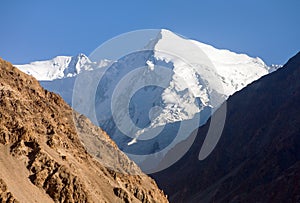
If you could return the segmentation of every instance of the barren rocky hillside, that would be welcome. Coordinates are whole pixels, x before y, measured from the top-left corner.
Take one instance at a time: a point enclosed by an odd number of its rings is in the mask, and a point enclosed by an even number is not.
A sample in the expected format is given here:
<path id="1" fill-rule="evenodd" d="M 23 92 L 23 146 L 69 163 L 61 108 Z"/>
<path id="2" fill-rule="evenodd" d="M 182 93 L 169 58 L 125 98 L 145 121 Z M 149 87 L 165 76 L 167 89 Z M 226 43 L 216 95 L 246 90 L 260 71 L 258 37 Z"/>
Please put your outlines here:
<path id="1" fill-rule="evenodd" d="M 95 126 L 83 116 L 77 114 L 73 115 L 72 109 L 56 94 L 44 90 L 34 78 L 23 73 L 4 60 L 0 59 L 0 202 L 131 202 L 167 202 L 166 197 L 151 178 L 142 173 L 138 167 L 124 155 L 101 129 Z M 97 156 L 98 161 L 89 154 L 85 148 L 88 144 L 90 152 Z"/>

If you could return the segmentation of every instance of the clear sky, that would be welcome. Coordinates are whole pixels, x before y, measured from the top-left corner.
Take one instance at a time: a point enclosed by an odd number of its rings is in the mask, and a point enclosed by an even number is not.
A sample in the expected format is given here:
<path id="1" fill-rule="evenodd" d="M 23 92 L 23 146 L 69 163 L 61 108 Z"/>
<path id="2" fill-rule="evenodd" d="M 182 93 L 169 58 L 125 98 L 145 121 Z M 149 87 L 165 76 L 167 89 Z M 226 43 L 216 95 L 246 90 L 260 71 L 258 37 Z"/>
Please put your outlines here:
<path id="1" fill-rule="evenodd" d="M 268 64 L 283 64 L 292 56 L 300 50 L 300 0 L 189 0 L 183 1 L 169 0 L 151 0 L 147 1 L 137 0 L 103 1 L 99 0 L 95 1 L 89 0 L 84 1 L 68 0 L 38 0 L 34 1 L 0 0 L 0 57 L 5 59 L 15 64 L 27 63 L 31 61 L 49 59 L 58 55 L 75 55 L 82 52 L 88 55 L 102 43 L 111 38 L 123 33 L 139 29 L 154 29 L 165 28 L 193 39 L 210 44 L 218 48 L 225 48 L 237 52 L 260 57 Z"/>

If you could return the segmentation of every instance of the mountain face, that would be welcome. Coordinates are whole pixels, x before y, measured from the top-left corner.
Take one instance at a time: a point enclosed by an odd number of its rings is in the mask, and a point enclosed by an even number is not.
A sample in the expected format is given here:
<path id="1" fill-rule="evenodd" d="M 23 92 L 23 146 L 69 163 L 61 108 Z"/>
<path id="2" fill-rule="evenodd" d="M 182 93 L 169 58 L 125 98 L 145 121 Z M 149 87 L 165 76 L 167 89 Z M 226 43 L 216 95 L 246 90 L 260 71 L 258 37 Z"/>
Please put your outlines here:
<path id="1" fill-rule="evenodd" d="M 92 63 L 87 57 L 82 54 L 76 57 L 57 57 L 48 61 L 36 62 L 26 65 L 16 65 L 19 69 L 36 77 L 44 88 L 59 94 L 76 110 L 86 116 L 106 131 L 122 150 L 141 166 L 144 171 L 150 169 L 144 165 L 151 154 L 158 161 L 173 147 L 179 142 L 185 139 L 192 131 L 205 123 L 213 111 L 217 109 L 222 102 L 235 92 L 240 90 L 252 82 L 274 70 L 277 67 L 268 67 L 260 58 L 252 58 L 244 54 L 238 54 L 225 50 L 219 50 L 213 47 L 196 41 L 183 38 L 167 30 L 161 30 L 154 39 L 149 39 L 149 43 L 144 46 L 140 51 L 129 54 L 117 60 L 103 59 Z M 119 82 L 142 66 L 141 73 L 131 77 L 123 87 L 118 86 Z M 111 111 L 114 100 L 111 96 L 118 91 L 122 100 L 116 101 L 116 107 L 114 112 Z M 187 122 L 187 127 L 181 130 L 180 126 L 181 122 Z M 75 97 L 73 92 L 80 92 Z M 134 88 L 137 91 L 131 94 Z M 96 85 L 91 85 L 93 80 Z M 132 121 L 130 126 L 128 120 Z M 97 86 L 93 90 L 92 86 Z M 155 167 L 152 162 L 151 166 Z"/>
<path id="2" fill-rule="evenodd" d="M 205 160 L 198 160 L 199 153 L 210 124 L 210 120 L 193 135 L 197 138 L 185 156 L 170 168 L 152 175 L 159 185 L 168 194 L 171 202 L 300 202 L 300 110 L 299 106 L 300 100 L 300 52 L 290 60 L 284 67 L 254 82 L 242 90 L 236 93 L 227 100 L 227 115 L 222 135 L 215 149 Z M 183 142 L 176 146 L 173 150 L 179 150 Z M 217 110 L 214 115 L 222 114 L 221 110 Z"/>
<path id="3" fill-rule="evenodd" d="M 61 97 L 42 88 L 36 79 L 23 73 L 9 63 L 0 59 L 0 178 L 0 202 L 167 202 L 166 197 L 157 187 L 154 181 L 143 173 L 126 155 L 122 153 L 105 132 L 91 123 L 86 117 L 75 112 L 65 103 Z M 90 153 L 95 155 L 97 159 L 93 158 Z M 90 152 L 86 152 L 87 145 Z"/>

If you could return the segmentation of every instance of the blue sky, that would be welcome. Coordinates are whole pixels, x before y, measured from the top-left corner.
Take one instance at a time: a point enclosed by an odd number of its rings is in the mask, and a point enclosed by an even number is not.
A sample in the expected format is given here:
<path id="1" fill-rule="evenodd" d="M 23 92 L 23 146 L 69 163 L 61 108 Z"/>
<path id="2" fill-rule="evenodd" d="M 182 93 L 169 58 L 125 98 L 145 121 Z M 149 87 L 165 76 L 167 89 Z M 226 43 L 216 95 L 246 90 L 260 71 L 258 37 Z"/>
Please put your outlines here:
<path id="1" fill-rule="evenodd" d="M 43 1 L 39 0 L 33 1 L 1 0 L 0 5 L 0 57 L 5 59 L 15 64 L 27 63 L 31 61 L 48 59 L 58 55 L 75 55 L 79 53 L 89 54 L 102 43 L 120 34 L 139 29 L 154 29 L 165 28 L 193 39 L 210 44 L 218 48 L 225 48 L 237 52 L 261 57 L 268 64 L 283 64 L 292 56 L 300 50 L 300 13 L 300 0 L 294 0 L 253 0 L 249 1 L 235 0 L 220 1 L 216 0 L 165 1 L 161 0 L 144 1 L 138 0 L 116 1 L 94 1 L 90 0 L 84 1 L 59 0 Z"/>

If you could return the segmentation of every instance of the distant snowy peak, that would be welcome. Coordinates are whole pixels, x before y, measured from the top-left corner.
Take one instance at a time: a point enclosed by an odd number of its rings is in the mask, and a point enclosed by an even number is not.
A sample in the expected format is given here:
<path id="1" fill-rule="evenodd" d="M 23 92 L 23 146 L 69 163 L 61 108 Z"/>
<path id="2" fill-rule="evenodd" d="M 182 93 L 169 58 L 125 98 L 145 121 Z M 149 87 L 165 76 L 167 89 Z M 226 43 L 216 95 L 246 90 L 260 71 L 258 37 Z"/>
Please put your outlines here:
<path id="1" fill-rule="evenodd" d="M 206 44 L 197 41 L 184 38 L 168 30 L 162 29 L 154 39 L 149 39 L 149 43 L 145 45 L 144 49 L 150 50 L 154 50 L 154 57 L 158 60 L 174 63 L 175 68 L 180 66 L 180 60 L 178 60 L 178 56 L 188 61 L 189 63 L 197 66 L 197 64 L 205 65 L 203 60 L 199 56 L 199 50 L 204 53 L 213 65 L 215 73 L 224 79 L 224 91 L 229 95 L 240 89 L 245 85 L 263 75 L 275 71 L 282 66 L 276 65 L 269 67 L 259 58 L 253 58 L 243 54 L 239 54 L 226 50 L 218 49 Z M 104 59 L 96 62 L 91 60 L 85 55 L 81 53 L 76 56 L 58 56 L 49 60 L 33 62 L 29 64 L 19 65 L 14 65 L 22 71 L 36 78 L 41 81 L 51 81 L 56 79 L 60 79 L 68 77 L 73 77 L 83 71 L 88 71 L 107 66 L 113 63 L 112 61 Z M 180 73 L 180 69 L 176 70 Z M 245 80 L 245 75 L 247 76 L 246 81 Z M 232 86 L 234 86 L 234 90 L 233 92 Z M 239 80 L 243 78 L 242 82 Z M 149 63 L 153 63 L 151 60 Z"/>
<path id="2" fill-rule="evenodd" d="M 241 89 L 248 84 L 264 75 L 276 70 L 275 68 L 268 67 L 259 57 L 253 58 L 245 54 L 238 54 L 228 50 L 218 49 L 212 46 L 197 41 L 184 38 L 168 30 L 162 29 L 156 39 L 152 40 L 149 44 L 154 46 L 155 58 L 159 60 L 163 60 L 167 62 L 172 62 L 175 68 L 174 71 L 181 75 L 188 69 L 191 74 L 198 74 L 205 79 L 212 79 L 207 83 L 214 89 L 220 89 L 218 88 L 214 88 L 215 82 L 211 77 L 213 74 L 214 79 L 218 79 L 223 87 L 222 93 L 228 96 Z M 203 66 L 210 67 L 209 73 L 204 70 Z M 182 65 L 183 60 L 189 63 L 189 64 Z M 197 67 L 194 71 L 191 67 Z M 196 81 L 194 85 L 197 86 Z"/>
<path id="3" fill-rule="evenodd" d="M 221 50 L 209 45 L 182 37 L 168 30 L 162 29 L 154 39 L 149 39 L 149 43 L 145 47 L 146 50 L 153 50 L 153 56 L 147 59 L 145 63 L 148 67 L 148 69 L 153 71 L 156 67 L 165 66 L 172 69 L 174 73 L 168 87 L 163 92 L 161 96 L 163 104 L 163 110 L 151 123 L 150 128 L 193 118 L 195 114 L 209 108 L 215 109 L 226 99 L 235 92 L 240 90 L 250 83 L 269 73 L 269 67 L 259 58 L 253 58 L 243 54 L 239 54 L 226 50 Z M 128 63 L 128 67 L 124 66 L 122 69 L 131 67 Z M 135 134 L 143 134 L 144 128 L 141 132 Z"/>
<path id="4" fill-rule="evenodd" d="M 270 72 L 277 70 L 281 66 L 273 66 L 269 67 L 259 58 L 252 58 L 244 54 L 239 54 L 226 50 L 217 49 L 212 46 L 193 40 L 186 39 L 168 30 L 162 29 L 154 39 L 149 39 L 149 41 L 144 48 L 149 50 L 154 50 L 154 57 L 158 60 L 174 63 L 174 67 L 180 67 L 180 60 L 178 60 L 178 56 L 188 61 L 189 63 L 197 66 L 197 64 L 205 65 L 199 54 L 199 50 L 205 53 L 207 57 L 213 65 L 215 73 L 224 79 L 224 89 L 225 93 L 231 95 L 234 91 L 239 90 L 246 84 Z M 113 63 L 112 61 L 104 59 L 96 62 L 91 60 L 85 55 L 81 53 L 76 56 L 58 56 L 49 60 L 33 62 L 29 64 L 20 65 L 16 65 L 20 70 L 36 78 L 41 81 L 49 81 L 69 77 L 73 77 L 83 71 L 88 71 L 107 66 Z M 245 81 L 245 76 L 242 77 L 243 81 L 239 80 L 241 75 L 246 75 L 249 81 Z M 182 69 L 175 70 L 176 71 L 182 71 Z M 149 63 L 153 63 L 150 60 Z"/>
<path id="5" fill-rule="evenodd" d="M 187 39 L 168 30 L 161 30 L 143 45 L 143 49 L 128 54 L 124 57 L 112 61 L 104 59 L 97 61 L 92 61 L 82 53 L 74 57 L 68 56 L 59 56 L 47 61 L 39 61 L 24 65 L 15 65 L 21 70 L 37 78 L 45 89 L 58 93 L 77 111 L 87 116 L 91 121 L 100 125 L 116 142 L 121 149 L 131 154 L 153 154 L 159 147 L 160 158 L 178 142 L 187 138 L 193 128 L 178 129 L 178 122 L 182 121 L 186 124 L 196 121 L 196 126 L 204 124 L 213 112 L 231 95 L 240 90 L 252 82 L 267 74 L 276 70 L 279 66 L 268 67 L 260 58 L 254 58 L 244 54 L 238 54 L 228 50 L 224 50 L 193 40 Z M 150 140 L 143 139 L 160 131 L 162 126 L 167 126 L 168 131 Z M 117 91 L 122 95 L 115 106 L 114 115 L 112 111 L 113 96 Z M 145 67 L 143 74 L 132 74 L 135 67 Z M 149 89 L 148 81 L 155 82 Z M 180 130 L 182 136 L 177 136 L 176 130 Z M 132 96 L 130 90 L 138 90 Z M 176 134 L 175 142 L 169 143 Z M 126 76 L 130 76 L 130 80 L 123 80 Z M 127 125 L 130 119 L 134 125 Z M 93 71 L 100 68 L 106 71 Z M 126 101 L 130 101 L 128 110 Z M 81 73 L 88 70 L 86 75 Z M 125 130 L 126 136 L 120 129 Z M 162 84 L 163 88 L 155 84 Z M 168 146 L 165 151 L 163 146 Z M 90 107 L 95 108 L 90 111 Z"/>
<path id="6" fill-rule="evenodd" d="M 73 77 L 83 71 L 89 71 L 106 66 L 110 64 L 110 60 L 102 60 L 99 62 L 91 62 L 89 58 L 81 53 L 76 56 L 58 56 L 52 59 L 43 61 L 39 61 L 33 62 L 29 64 L 19 65 L 14 65 L 22 71 L 30 75 L 34 76 L 37 80 L 42 81 L 51 81 L 56 79 L 60 79 L 68 77 Z"/>
<path id="7" fill-rule="evenodd" d="M 18 65 L 14 65 L 17 67 L 22 71 L 28 74 L 33 76 L 38 80 L 42 81 L 47 80 L 52 80 L 58 78 L 62 78 L 64 75 L 63 71 L 67 68 L 69 63 L 70 63 L 72 57 L 70 56 L 58 56 L 50 60 L 42 61 L 31 62 L 30 64 Z"/>

